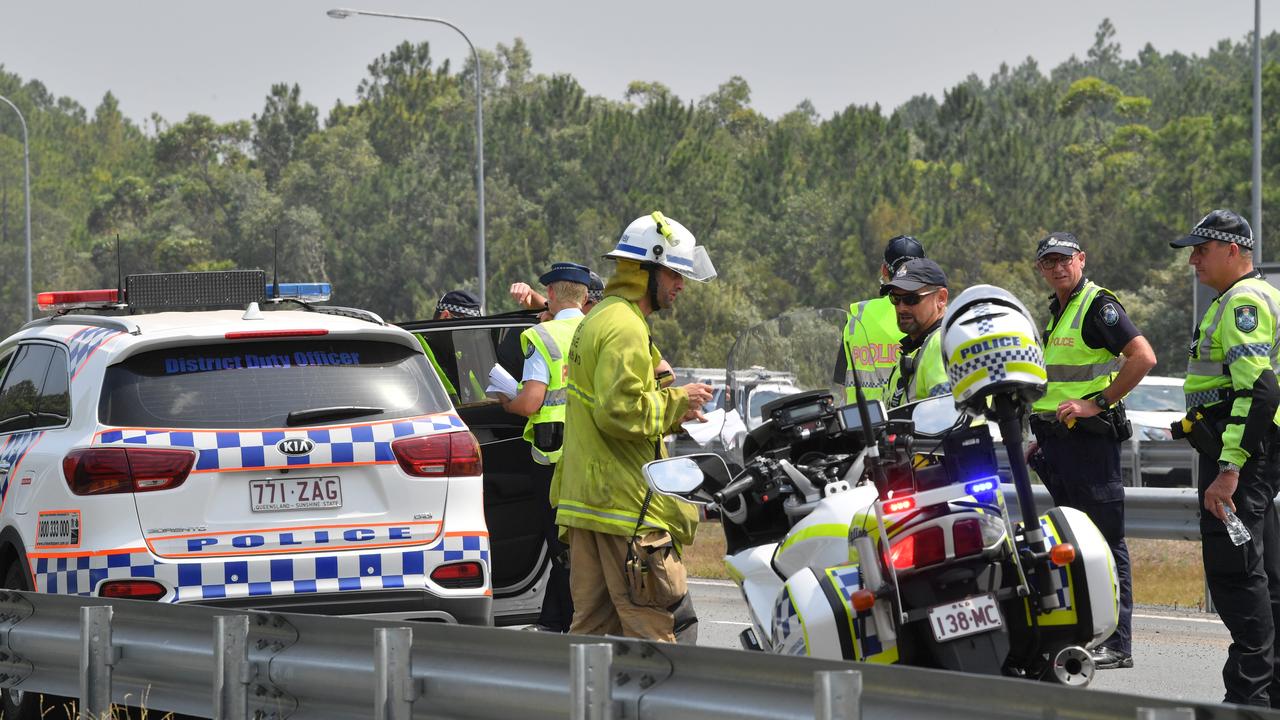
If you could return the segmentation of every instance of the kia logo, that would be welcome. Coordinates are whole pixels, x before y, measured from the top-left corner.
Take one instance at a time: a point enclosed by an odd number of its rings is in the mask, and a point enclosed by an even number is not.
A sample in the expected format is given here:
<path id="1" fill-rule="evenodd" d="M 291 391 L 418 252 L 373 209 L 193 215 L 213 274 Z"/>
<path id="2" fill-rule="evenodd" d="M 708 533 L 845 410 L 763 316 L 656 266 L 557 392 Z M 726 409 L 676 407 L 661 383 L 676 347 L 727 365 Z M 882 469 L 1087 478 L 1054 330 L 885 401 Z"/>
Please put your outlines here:
<path id="1" fill-rule="evenodd" d="M 314 448 L 315 444 L 310 438 L 287 438 L 278 442 L 276 446 L 279 451 L 284 454 L 290 456 L 303 456 L 308 455 Z"/>

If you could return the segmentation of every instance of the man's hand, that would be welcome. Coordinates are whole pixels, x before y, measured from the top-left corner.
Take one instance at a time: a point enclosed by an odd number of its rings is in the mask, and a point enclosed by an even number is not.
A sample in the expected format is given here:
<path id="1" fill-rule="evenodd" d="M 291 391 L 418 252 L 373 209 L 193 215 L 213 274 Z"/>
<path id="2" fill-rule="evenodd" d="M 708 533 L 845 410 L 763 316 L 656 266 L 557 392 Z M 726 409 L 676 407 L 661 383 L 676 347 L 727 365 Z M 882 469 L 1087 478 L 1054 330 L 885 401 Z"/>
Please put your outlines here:
<path id="1" fill-rule="evenodd" d="M 1033 440 L 1028 446 L 1025 455 L 1025 459 L 1029 466 L 1032 462 L 1032 458 L 1039 449 L 1038 442 Z"/>
<path id="2" fill-rule="evenodd" d="M 528 309 L 534 309 L 543 307 L 547 301 L 529 285 L 526 283 L 518 282 L 512 284 L 509 289 L 509 293 L 514 300 L 521 306 Z"/>
<path id="3" fill-rule="evenodd" d="M 1219 519 L 1225 522 L 1224 506 L 1235 512 L 1236 508 L 1232 499 L 1239 482 L 1239 471 L 1230 470 L 1219 473 L 1215 479 L 1206 489 L 1204 501 L 1204 508 Z"/>
<path id="4" fill-rule="evenodd" d="M 700 411 L 703 406 L 712 399 L 712 386 L 702 383 L 690 383 L 681 387 L 687 392 L 689 400 L 689 409 L 693 411 Z"/>
<path id="5" fill-rule="evenodd" d="M 702 423 L 709 422 L 701 410 L 690 409 L 681 417 L 680 422 L 681 424 L 695 420 Z"/>
<path id="6" fill-rule="evenodd" d="M 1061 403 L 1057 410 L 1057 419 L 1064 424 L 1073 425 L 1075 420 L 1096 416 L 1101 410 L 1095 402 L 1083 400 L 1068 400 Z"/>

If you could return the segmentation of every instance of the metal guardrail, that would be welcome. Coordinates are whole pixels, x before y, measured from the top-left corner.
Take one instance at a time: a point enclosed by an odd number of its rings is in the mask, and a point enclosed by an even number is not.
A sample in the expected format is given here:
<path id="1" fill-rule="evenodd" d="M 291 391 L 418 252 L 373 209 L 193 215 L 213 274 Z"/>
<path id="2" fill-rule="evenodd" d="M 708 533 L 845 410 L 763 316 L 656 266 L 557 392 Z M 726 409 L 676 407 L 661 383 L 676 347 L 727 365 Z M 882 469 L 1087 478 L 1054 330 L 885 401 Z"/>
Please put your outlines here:
<path id="1" fill-rule="evenodd" d="M 1127 537 L 1154 539 L 1187 540 L 1199 540 L 1199 505 L 1196 490 L 1188 488 L 1142 488 L 1126 487 L 1125 492 L 1125 532 Z M 1038 509 L 1045 510 L 1053 504 L 1047 489 L 1043 485 L 1033 484 L 1033 492 Z M 1020 510 L 1017 503 L 1009 501 L 1014 492 L 1013 484 L 1002 484 L 1001 488 L 1006 498 L 1006 503 L 1011 519 L 1020 521 Z"/>
<path id="2" fill-rule="evenodd" d="M 1093 720 L 1152 719 L 1242 720 L 1280 716 L 1268 711 L 1081 690 L 1043 683 L 912 668 L 854 664 L 732 650 L 651 643 L 633 639 L 572 636 L 437 624 L 396 624 L 363 619 L 254 612 L 230 613 L 220 608 L 0 591 L 0 686 L 81 698 L 81 712 L 100 718 L 111 702 L 227 719 L 429 718 L 621 720 L 834 719 L 886 718 L 924 720 L 1079 717 Z"/>

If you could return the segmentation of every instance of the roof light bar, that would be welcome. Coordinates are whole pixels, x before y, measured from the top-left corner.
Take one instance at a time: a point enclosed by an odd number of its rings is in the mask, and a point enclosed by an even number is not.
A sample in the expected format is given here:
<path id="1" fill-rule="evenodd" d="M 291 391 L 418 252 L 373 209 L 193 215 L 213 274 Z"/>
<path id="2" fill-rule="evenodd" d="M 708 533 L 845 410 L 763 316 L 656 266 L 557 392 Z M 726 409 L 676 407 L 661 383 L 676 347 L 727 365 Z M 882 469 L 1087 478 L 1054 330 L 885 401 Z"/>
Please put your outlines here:
<path id="1" fill-rule="evenodd" d="M 268 283 L 265 287 L 266 297 L 270 299 L 290 299 L 305 302 L 324 302 L 329 300 L 332 292 L 330 283 L 281 283 L 277 285 Z M 278 286 L 278 295 L 276 291 Z"/>
<path id="2" fill-rule="evenodd" d="M 115 289 L 100 289 L 98 290 L 44 292 L 37 294 L 37 303 L 41 311 L 59 311 L 83 308 L 110 308 L 119 304 L 119 291 Z"/>

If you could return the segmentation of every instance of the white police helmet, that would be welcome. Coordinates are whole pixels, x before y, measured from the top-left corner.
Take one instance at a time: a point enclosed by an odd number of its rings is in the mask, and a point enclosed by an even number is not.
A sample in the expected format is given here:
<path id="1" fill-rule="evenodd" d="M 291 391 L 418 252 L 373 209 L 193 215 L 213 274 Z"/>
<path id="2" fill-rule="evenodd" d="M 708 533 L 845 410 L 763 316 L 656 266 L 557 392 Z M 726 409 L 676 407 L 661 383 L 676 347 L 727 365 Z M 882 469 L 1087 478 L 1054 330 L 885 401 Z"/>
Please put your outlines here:
<path id="1" fill-rule="evenodd" d="M 986 408 L 986 397 L 999 393 L 1014 393 L 1027 403 L 1043 396 L 1047 383 L 1042 350 L 1036 326 L 1024 305 L 1008 291 L 991 285 L 979 285 L 966 289 L 950 304 L 943 321 L 942 351 L 956 406 L 981 412 Z"/>
<path id="2" fill-rule="evenodd" d="M 605 258 L 622 259 L 661 265 L 690 279 L 702 282 L 712 280 L 717 274 L 705 249 L 698 245 L 693 234 L 681 224 L 664 216 L 661 212 L 656 211 L 636 219 L 625 229 L 615 248 L 604 256 Z"/>

